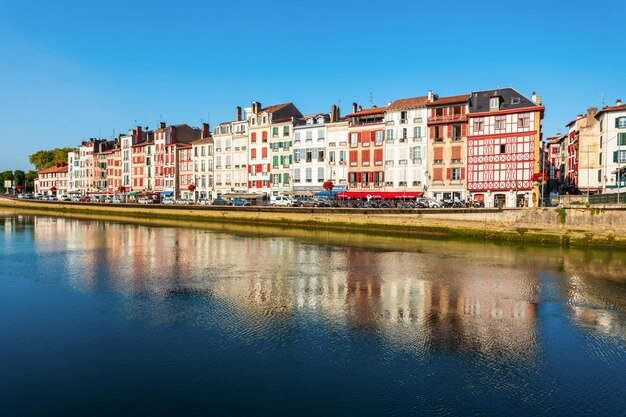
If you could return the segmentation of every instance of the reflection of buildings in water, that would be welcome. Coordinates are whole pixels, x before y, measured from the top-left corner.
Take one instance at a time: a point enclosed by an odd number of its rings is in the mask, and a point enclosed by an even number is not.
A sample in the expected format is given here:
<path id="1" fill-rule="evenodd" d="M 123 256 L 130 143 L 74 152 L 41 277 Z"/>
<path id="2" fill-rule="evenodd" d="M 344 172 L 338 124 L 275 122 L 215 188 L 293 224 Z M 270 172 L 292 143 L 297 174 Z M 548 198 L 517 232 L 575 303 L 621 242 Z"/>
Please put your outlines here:
<path id="1" fill-rule="evenodd" d="M 568 275 L 561 290 L 571 310 L 573 322 L 585 329 L 598 331 L 607 335 L 618 336 L 626 341 L 626 295 L 626 280 L 616 284 L 613 276 L 601 274 L 602 269 L 595 267 L 575 268 L 569 267 L 568 272 L 574 270 L 580 271 L 584 270 L 589 274 L 584 277 L 577 274 Z M 623 291 L 616 290 L 616 285 Z M 589 272 L 593 268 L 593 273 Z"/>

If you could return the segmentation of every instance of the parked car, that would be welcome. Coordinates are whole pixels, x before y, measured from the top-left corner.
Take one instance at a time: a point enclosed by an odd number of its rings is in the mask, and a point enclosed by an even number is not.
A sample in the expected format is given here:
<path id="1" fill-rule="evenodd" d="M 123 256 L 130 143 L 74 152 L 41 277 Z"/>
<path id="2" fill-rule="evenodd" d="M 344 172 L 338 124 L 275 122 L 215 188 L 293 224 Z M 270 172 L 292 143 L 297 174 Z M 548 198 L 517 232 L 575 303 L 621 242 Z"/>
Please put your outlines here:
<path id="1" fill-rule="evenodd" d="M 422 208 L 442 208 L 443 204 L 435 200 L 428 198 L 417 198 L 416 203 L 417 207 Z"/>
<path id="2" fill-rule="evenodd" d="M 176 204 L 179 205 L 192 205 L 193 203 L 193 201 L 188 199 L 178 199 L 177 201 L 176 199 Z"/>
<path id="3" fill-rule="evenodd" d="M 293 201 L 289 198 L 285 196 L 281 195 L 276 195 L 278 196 L 270 196 L 270 205 L 275 206 L 291 206 L 293 205 Z"/>
<path id="4" fill-rule="evenodd" d="M 162 204 L 166 204 L 168 205 L 175 204 L 176 202 L 173 198 L 169 197 L 164 197 L 162 201 Z"/>
<path id="5" fill-rule="evenodd" d="M 243 199 L 238 198 L 234 198 L 231 203 L 234 206 L 248 206 L 252 205 L 247 201 Z"/>
<path id="6" fill-rule="evenodd" d="M 79 200 L 79 202 L 91 202 L 91 198 L 89 197 L 81 197 Z"/>
<path id="7" fill-rule="evenodd" d="M 61 195 L 56 198 L 60 201 L 71 201 L 70 197 L 67 195 Z"/>
<path id="8" fill-rule="evenodd" d="M 209 205 L 210 203 L 208 199 L 204 198 L 200 198 L 198 201 L 198 204 L 201 205 Z"/>
<path id="9" fill-rule="evenodd" d="M 121 198 L 117 197 L 115 197 L 110 201 L 115 204 L 119 204 L 123 202 L 122 201 Z"/>
<path id="10" fill-rule="evenodd" d="M 218 205 L 227 206 L 232 204 L 228 201 L 222 198 L 218 197 L 219 198 L 214 199 L 212 203 L 212 205 Z"/>
<path id="11" fill-rule="evenodd" d="M 152 204 L 153 202 L 153 200 L 147 197 L 142 197 L 138 199 L 138 203 L 143 204 Z"/>

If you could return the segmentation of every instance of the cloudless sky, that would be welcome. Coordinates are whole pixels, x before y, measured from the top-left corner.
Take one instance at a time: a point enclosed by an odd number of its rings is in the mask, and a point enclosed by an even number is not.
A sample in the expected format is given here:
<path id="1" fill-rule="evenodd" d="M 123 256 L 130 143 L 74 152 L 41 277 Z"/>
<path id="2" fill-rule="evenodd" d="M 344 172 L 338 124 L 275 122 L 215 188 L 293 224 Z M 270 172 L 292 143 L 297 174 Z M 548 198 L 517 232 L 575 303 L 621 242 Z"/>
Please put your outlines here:
<path id="1" fill-rule="evenodd" d="M 0 170 L 29 169 L 28 155 L 40 149 L 78 145 L 81 140 L 96 136 L 110 138 L 138 124 L 154 128 L 159 120 L 198 126 L 204 120 L 214 124 L 234 119 L 236 105 L 246 107 L 255 99 L 265 105 L 293 101 L 302 113 L 328 112 L 332 103 L 340 103 L 344 115 L 354 100 L 369 107 L 371 97 L 376 105 L 385 105 L 388 100 L 423 95 L 430 89 L 441 96 L 512 85 L 527 96 L 537 90 L 545 104 L 544 137 L 565 130 L 564 124 L 589 107 L 614 104 L 616 98 L 626 98 L 626 1 L 461 1 L 357 1 L 301 2 L 294 0 L 258 1 L 56 1 L 0 0 Z"/>

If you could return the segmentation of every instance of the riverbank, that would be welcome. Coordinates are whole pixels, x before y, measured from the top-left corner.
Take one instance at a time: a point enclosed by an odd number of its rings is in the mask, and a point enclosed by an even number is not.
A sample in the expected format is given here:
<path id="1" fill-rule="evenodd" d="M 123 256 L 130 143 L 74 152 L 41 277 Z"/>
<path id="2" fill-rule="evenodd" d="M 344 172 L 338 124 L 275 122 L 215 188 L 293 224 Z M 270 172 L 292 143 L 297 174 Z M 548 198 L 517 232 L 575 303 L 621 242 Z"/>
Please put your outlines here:
<path id="1" fill-rule="evenodd" d="M 115 205 L 107 204 L 13 200 L 0 197 L 0 207 L 40 212 L 55 215 L 73 214 L 101 216 L 113 215 L 130 219 L 144 219 L 207 222 L 217 224 L 249 224 L 288 228 L 354 231 L 388 236 L 467 240 L 472 241 L 503 242 L 564 247 L 597 247 L 626 248 L 626 208 L 590 208 L 584 207 L 521 209 L 371 209 L 258 207 L 227 207 L 138 205 L 134 204 Z"/>

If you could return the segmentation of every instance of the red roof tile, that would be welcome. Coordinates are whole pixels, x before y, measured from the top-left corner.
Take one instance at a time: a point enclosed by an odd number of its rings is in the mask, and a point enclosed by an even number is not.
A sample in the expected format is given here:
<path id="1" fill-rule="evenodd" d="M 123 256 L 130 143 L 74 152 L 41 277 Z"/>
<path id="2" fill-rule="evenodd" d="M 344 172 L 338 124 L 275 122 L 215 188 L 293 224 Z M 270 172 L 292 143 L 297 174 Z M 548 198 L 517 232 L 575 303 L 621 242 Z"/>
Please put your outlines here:
<path id="1" fill-rule="evenodd" d="M 38 171 L 38 174 L 55 173 L 59 173 L 68 172 L 68 164 L 66 163 L 61 163 L 40 171 Z"/>
<path id="2" fill-rule="evenodd" d="M 387 106 L 383 107 L 374 107 L 363 109 L 354 113 L 343 116 L 346 117 L 355 117 L 371 115 L 376 114 L 381 114 L 385 112 L 383 111 L 389 110 Z"/>
<path id="3" fill-rule="evenodd" d="M 469 100 L 470 96 L 469 94 L 462 94 L 464 95 L 460 95 L 444 97 L 439 98 L 432 102 L 427 104 L 427 106 L 436 106 L 450 104 L 454 104 L 467 102 Z"/>
<path id="4" fill-rule="evenodd" d="M 413 108 L 424 107 L 428 102 L 428 96 L 419 97 L 400 99 L 395 101 L 388 106 L 388 110 L 392 110 L 407 109 Z"/>
<path id="5" fill-rule="evenodd" d="M 292 103 L 284 103 L 282 104 L 272 105 L 260 110 L 260 112 L 265 112 L 272 113 L 277 111 Z"/>
<path id="6" fill-rule="evenodd" d="M 626 104 L 621 104 L 623 105 L 613 106 L 606 106 L 601 109 L 596 115 L 596 119 L 601 113 L 605 112 L 622 111 L 626 111 Z"/>

